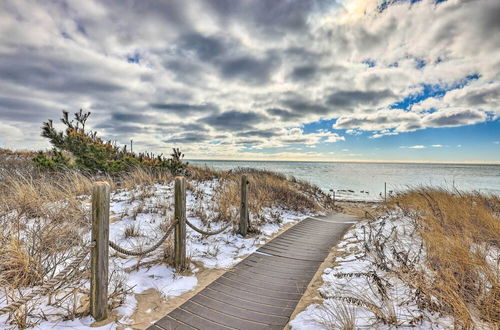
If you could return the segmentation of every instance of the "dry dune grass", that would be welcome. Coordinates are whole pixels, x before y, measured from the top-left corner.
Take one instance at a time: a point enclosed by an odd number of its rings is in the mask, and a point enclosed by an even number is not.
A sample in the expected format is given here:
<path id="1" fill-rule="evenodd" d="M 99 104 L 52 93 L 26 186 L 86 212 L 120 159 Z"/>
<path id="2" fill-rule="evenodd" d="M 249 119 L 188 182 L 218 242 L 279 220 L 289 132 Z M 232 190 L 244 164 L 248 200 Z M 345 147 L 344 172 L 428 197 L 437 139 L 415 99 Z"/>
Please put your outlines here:
<path id="1" fill-rule="evenodd" d="M 56 267 L 70 256 L 71 248 L 82 244 L 81 230 L 88 229 L 88 213 L 83 207 L 82 202 L 77 196 L 89 193 L 91 186 L 91 180 L 81 174 L 70 172 L 65 174 L 45 176 L 41 174 L 37 177 L 12 174 L 2 178 L 0 182 L 0 255 L 0 265 L 3 269 L 0 275 L 0 283 L 4 286 L 15 287 L 40 284 L 44 277 L 54 272 Z"/>
<path id="2" fill-rule="evenodd" d="M 112 189 L 130 189 L 145 187 L 158 183 L 169 183 L 174 179 L 170 173 L 157 171 L 153 172 L 138 168 L 126 175 L 113 177 L 92 177 L 83 173 L 69 170 L 62 173 L 42 173 L 31 167 L 21 167 L 14 171 L 9 165 L 0 177 L 0 263 L 4 267 L 0 278 L 0 282 L 15 287 L 19 285 L 34 285 L 50 273 L 62 259 L 55 258 L 56 254 L 71 257 L 66 251 L 82 244 L 81 232 L 89 229 L 89 212 L 83 206 L 82 202 L 89 197 L 93 181 L 104 179 L 111 183 Z M 218 171 L 208 168 L 190 167 L 191 177 L 187 179 L 191 186 L 197 181 L 218 180 L 221 184 L 216 186 L 216 194 L 213 203 L 218 219 L 238 221 L 239 215 L 240 191 L 240 179 L 243 172 L 248 175 L 250 182 L 250 211 L 261 221 L 270 221 L 262 216 L 262 209 L 278 204 L 287 209 L 299 211 L 314 211 L 320 209 L 320 203 L 327 207 L 331 207 L 328 197 L 306 183 L 295 180 L 291 181 L 285 177 L 274 173 L 247 169 L 230 172 Z M 29 219 L 36 219 L 34 223 L 29 223 Z"/>
<path id="3" fill-rule="evenodd" d="M 240 191 L 241 177 L 243 174 L 247 175 L 249 183 L 249 210 L 254 219 L 258 220 L 251 225 L 258 225 L 264 222 L 279 221 L 279 218 L 273 219 L 273 216 L 265 212 L 265 208 L 270 208 L 274 206 L 278 206 L 290 211 L 309 212 L 334 210 L 333 201 L 318 188 L 307 183 L 275 173 L 267 171 L 251 169 L 238 169 L 230 172 L 220 172 L 219 179 L 221 183 L 216 189 L 216 196 L 214 202 L 218 214 L 220 219 L 228 219 L 234 221 L 239 220 Z"/>
<path id="4" fill-rule="evenodd" d="M 410 192 L 399 194 L 387 202 L 388 206 L 401 208 L 404 212 L 416 220 L 427 251 L 427 264 L 433 278 L 430 282 L 428 274 L 416 274 L 412 278 L 413 285 L 425 296 L 429 306 L 453 316 L 458 328 L 478 328 L 485 322 L 491 325 L 500 324 L 500 270 L 499 266 L 500 240 L 500 198 L 496 196 L 485 196 L 478 193 L 466 193 L 441 189 L 421 188 Z"/>
<path id="5" fill-rule="evenodd" d="M 138 199 L 147 198 L 152 185 L 170 183 L 175 179 L 169 172 L 153 171 L 137 168 L 127 174 L 112 176 L 92 176 L 82 171 L 70 170 L 58 172 L 41 172 L 30 163 L 32 155 L 28 153 L 15 153 L 0 151 L 0 286 L 11 300 L 19 296 L 19 289 L 27 287 L 40 285 L 52 277 L 80 252 L 80 247 L 85 243 L 82 238 L 90 229 L 90 214 L 88 206 L 93 182 L 105 180 L 111 184 L 112 190 L 127 189 L 139 192 Z M 215 194 L 212 206 L 219 219 L 236 221 L 239 217 L 240 193 L 240 178 L 243 173 L 248 174 L 250 182 L 250 210 L 255 215 L 261 215 L 264 208 L 277 204 L 286 209 L 301 211 L 312 211 L 321 209 L 320 203 L 330 208 L 330 199 L 317 188 L 296 180 L 288 180 L 283 176 L 269 172 L 250 170 L 241 170 L 230 172 L 218 171 L 210 168 L 190 166 L 189 170 L 191 174 L 187 179 L 194 193 L 198 182 L 214 181 Z M 132 236 L 140 234 L 140 228 L 130 228 L 126 234 Z M 68 287 L 75 284 L 83 275 L 76 273 L 73 282 L 68 280 Z M 260 221 L 270 221 L 262 216 L 256 218 Z"/>

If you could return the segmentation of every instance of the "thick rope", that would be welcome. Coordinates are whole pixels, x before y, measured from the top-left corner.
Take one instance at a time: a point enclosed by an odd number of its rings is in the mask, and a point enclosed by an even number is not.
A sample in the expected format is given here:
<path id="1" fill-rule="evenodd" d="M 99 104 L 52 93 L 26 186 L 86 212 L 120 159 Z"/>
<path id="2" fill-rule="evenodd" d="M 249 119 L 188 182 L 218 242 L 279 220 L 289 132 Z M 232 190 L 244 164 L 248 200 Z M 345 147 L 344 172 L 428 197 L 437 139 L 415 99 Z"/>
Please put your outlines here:
<path id="1" fill-rule="evenodd" d="M 211 232 L 205 231 L 197 227 L 190 222 L 186 219 L 186 222 L 188 226 L 200 234 L 209 236 L 218 234 L 222 232 L 228 228 L 231 224 L 231 222 L 229 223 L 224 227 L 216 231 Z"/>
<path id="2" fill-rule="evenodd" d="M 51 279 L 41 286 L 34 290 L 29 294 L 21 299 L 1 309 L 0 310 L 0 315 L 15 311 L 20 307 L 39 295 L 44 295 L 52 289 L 70 274 L 70 272 L 80 264 L 90 252 L 89 246 L 90 247 L 96 246 L 94 242 L 91 245 L 84 248 L 70 264 L 57 275 Z"/>
<path id="3" fill-rule="evenodd" d="M 365 217 L 369 218 L 374 221 L 378 220 L 376 219 L 378 218 L 372 215 L 372 214 L 367 211 L 365 211 Z"/>
<path id="4" fill-rule="evenodd" d="M 149 253 L 155 250 L 167 239 L 169 235 L 175 227 L 175 226 L 178 222 L 176 219 L 171 225 L 162 238 L 155 244 L 149 248 L 145 250 L 136 251 L 128 250 L 125 249 L 119 246 L 115 243 L 111 241 L 109 241 L 109 245 L 116 251 L 126 255 L 133 256 L 141 256 Z"/>

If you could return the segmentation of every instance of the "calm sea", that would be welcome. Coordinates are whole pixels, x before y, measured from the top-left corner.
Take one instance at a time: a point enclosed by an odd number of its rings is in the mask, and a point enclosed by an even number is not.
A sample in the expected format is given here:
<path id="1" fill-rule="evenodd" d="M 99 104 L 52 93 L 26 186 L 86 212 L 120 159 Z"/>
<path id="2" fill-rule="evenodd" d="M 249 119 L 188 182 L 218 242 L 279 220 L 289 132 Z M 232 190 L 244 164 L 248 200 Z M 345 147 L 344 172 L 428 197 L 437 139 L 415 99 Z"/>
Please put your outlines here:
<path id="1" fill-rule="evenodd" d="M 326 191 L 335 190 L 336 197 L 353 200 L 378 200 L 384 193 L 384 183 L 387 183 L 387 194 L 391 191 L 399 191 L 422 185 L 452 188 L 468 191 L 475 190 L 484 193 L 490 193 L 500 195 L 500 165 L 429 164 L 375 163 L 339 162 L 292 162 L 270 161 L 225 161 L 203 160 L 189 160 L 192 165 L 205 165 L 216 169 L 227 170 L 240 167 L 262 169 L 278 172 L 308 181 Z"/>

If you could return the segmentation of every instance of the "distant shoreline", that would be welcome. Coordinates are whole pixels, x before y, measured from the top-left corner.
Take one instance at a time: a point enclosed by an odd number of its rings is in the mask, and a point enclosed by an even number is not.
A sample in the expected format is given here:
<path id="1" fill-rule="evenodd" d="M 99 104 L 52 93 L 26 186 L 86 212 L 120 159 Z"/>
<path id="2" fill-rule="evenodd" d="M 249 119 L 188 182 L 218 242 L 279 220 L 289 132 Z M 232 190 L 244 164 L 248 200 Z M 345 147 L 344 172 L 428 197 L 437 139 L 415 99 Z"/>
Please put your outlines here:
<path id="1" fill-rule="evenodd" d="M 494 163 L 464 162 L 438 162 L 416 161 L 379 161 L 371 160 L 367 161 L 359 160 L 333 160 L 329 161 L 313 160 L 309 160 L 305 161 L 301 160 L 249 160 L 243 159 L 239 160 L 231 159 L 184 159 L 187 161 L 204 162 L 202 161 L 213 162 L 259 162 L 282 163 L 347 163 L 358 163 L 371 164 L 369 163 L 378 164 L 403 164 L 434 165 L 465 165 L 488 166 L 486 165 L 495 166 L 500 166 L 500 161 Z"/>

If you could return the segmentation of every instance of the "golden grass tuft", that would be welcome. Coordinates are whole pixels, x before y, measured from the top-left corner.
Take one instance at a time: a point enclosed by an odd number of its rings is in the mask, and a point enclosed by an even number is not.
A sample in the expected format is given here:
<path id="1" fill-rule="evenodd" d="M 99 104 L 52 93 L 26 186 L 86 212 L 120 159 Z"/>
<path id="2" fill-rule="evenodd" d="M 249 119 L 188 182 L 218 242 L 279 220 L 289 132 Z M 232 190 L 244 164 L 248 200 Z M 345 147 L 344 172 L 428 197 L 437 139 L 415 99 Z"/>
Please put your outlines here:
<path id="1" fill-rule="evenodd" d="M 393 197 L 386 203 L 389 208 L 400 208 L 406 214 L 415 219 L 427 251 L 427 263 L 430 273 L 414 277 L 421 280 L 412 283 L 427 299 L 430 307 L 437 298 L 437 310 L 453 316 L 457 327 L 469 329 L 479 327 L 484 323 L 500 325 L 500 272 L 499 268 L 500 240 L 500 197 L 430 188 L 419 188 Z"/>
<path id="2" fill-rule="evenodd" d="M 220 173 L 219 179 L 221 183 L 216 189 L 214 204 L 219 215 L 219 219 L 225 219 L 234 221 L 238 221 L 239 217 L 240 193 L 240 185 L 241 175 L 246 174 L 249 181 L 249 210 L 254 219 L 257 219 L 259 223 L 253 223 L 253 225 L 270 221 L 269 215 L 264 212 L 266 208 L 277 206 L 289 211 L 308 212 L 326 211 L 334 209 L 333 201 L 317 187 L 303 181 L 296 180 L 274 172 L 251 169 L 238 169 L 233 171 Z"/>
<path id="3" fill-rule="evenodd" d="M 34 285 L 42 280 L 42 275 L 40 271 L 40 265 L 29 253 L 20 240 L 13 238 L 7 239 L 2 239 L 0 249 L 0 262 L 2 273 L 0 277 L 0 285 L 12 288 L 24 287 Z"/>

